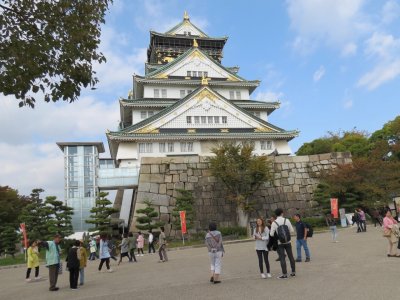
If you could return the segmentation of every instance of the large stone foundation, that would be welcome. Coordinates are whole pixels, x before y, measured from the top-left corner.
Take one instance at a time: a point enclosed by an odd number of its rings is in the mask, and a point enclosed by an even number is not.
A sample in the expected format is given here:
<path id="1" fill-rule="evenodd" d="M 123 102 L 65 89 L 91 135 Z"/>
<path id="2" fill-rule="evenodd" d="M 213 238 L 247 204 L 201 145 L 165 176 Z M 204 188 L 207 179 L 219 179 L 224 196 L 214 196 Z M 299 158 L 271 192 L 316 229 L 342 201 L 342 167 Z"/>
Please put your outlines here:
<path id="1" fill-rule="evenodd" d="M 236 205 L 226 198 L 227 192 L 223 185 L 219 182 L 211 174 L 207 157 L 191 156 L 183 157 L 142 158 L 140 172 L 139 182 L 130 230 L 135 230 L 136 219 L 137 215 L 136 210 L 144 207 L 143 200 L 150 199 L 159 214 L 161 220 L 167 224 L 171 223 L 171 213 L 175 205 L 176 189 L 184 189 L 193 191 L 195 199 L 196 220 L 195 229 L 205 229 L 210 220 L 214 220 L 221 226 L 233 226 L 236 222 Z M 276 207 L 282 207 L 290 214 L 297 212 L 304 214 L 310 214 L 317 205 L 313 200 L 313 193 L 318 181 L 318 176 L 321 170 L 328 170 L 334 168 L 339 164 L 346 164 L 352 162 L 350 153 L 330 153 L 325 154 L 306 156 L 281 156 L 271 157 L 272 166 L 274 171 L 274 179 L 272 183 L 266 183 L 261 186 L 252 199 L 255 203 L 255 210 L 251 217 L 271 215 Z"/>

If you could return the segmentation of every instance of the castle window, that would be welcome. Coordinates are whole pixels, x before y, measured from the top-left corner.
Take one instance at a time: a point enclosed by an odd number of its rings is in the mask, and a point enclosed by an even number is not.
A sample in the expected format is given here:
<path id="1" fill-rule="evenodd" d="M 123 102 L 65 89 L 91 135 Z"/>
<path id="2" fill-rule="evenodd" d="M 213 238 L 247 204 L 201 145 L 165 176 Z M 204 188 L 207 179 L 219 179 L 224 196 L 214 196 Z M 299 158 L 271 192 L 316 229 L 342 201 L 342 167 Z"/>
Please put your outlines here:
<path id="1" fill-rule="evenodd" d="M 209 124 L 213 124 L 213 117 L 212 116 L 208 116 L 208 122 Z"/>
<path id="2" fill-rule="evenodd" d="M 223 124 L 227 124 L 227 117 L 226 116 L 222 116 L 222 122 Z"/>
<path id="3" fill-rule="evenodd" d="M 261 150 L 266 150 L 266 141 L 260 141 L 260 146 Z"/>
<path id="4" fill-rule="evenodd" d="M 192 124 L 192 117 L 191 116 L 187 116 L 186 118 L 187 122 L 187 124 Z"/>
<path id="5" fill-rule="evenodd" d="M 203 72 L 202 71 L 198 71 L 198 77 L 202 77 L 203 76 Z"/>
<path id="6" fill-rule="evenodd" d="M 241 92 L 240 91 L 236 91 L 236 99 L 240 100 L 241 98 Z"/>
<path id="7" fill-rule="evenodd" d="M 187 94 L 193 93 L 192 92 L 192 90 L 187 90 Z"/>
<path id="8" fill-rule="evenodd" d="M 141 114 L 141 118 L 142 120 L 147 118 L 147 111 L 141 111 L 140 114 Z"/>
<path id="9" fill-rule="evenodd" d="M 167 96 L 167 90 L 166 89 L 162 89 L 161 91 L 162 95 L 162 98 L 166 98 Z"/>
<path id="10" fill-rule="evenodd" d="M 192 71 L 192 77 L 197 77 L 197 71 Z"/>
<path id="11" fill-rule="evenodd" d="M 253 112 L 253 115 L 257 116 L 255 117 L 260 117 L 260 112 Z"/>
<path id="12" fill-rule="evenodd" d="M 139 143 L 139 153 L 152 153 L 153 151 L 152 146 L 154 145 L 151 143 Z"/>
<path id="13" fill-rule="evenodd" d="M 154 111 L 148 111 L 147 113 L 148 117 L 150 117 L 154 115 Z"/>
<path id="14" fill-rule="evenodd" d="M 154 98 L 159 98 L 160 97 L 160 93 L 159 89 L 154 89 Z"/>
<path id="15" fill-rule="evenodd" d="M 166 151 L 166 144 L 164 143 L 159 143 L 159 152 L 161 153 L 165 153 Z"/>
<path id="16" fill-rule="evenodd" d="M 174 143 L 170 142 L 169 144 L 168 142 L 168 152 L 174 152 Z"/>
<path id="17" fill-rule="evenodd" d="M 209 77 L 208 76 L 208 72 L 206 71 L 203 72 L 205 78 Z"/>
<path id="18" fill-rule="evenodd" d="M 193 142 L 181 142 L 180 144 L 181 152 L 193 152 Z"/>
<path id="19" fill-rule="evenodd" d="M 187 77 L 191 77 L 191 71 L 187 71 Z"/>
<path id="20" fill-rule="evenodd" d="M 229 99 L 235 99 L 235 95 L 234 91 L 229 91 Z"/>
<path id="21" fill-rule="evenodd" d="M 215 124 L 219 124 L 219 116 L 214 116 L 214 122 Z"/>
<path id="22" fill-rule="evenodd" d="M 194 118 L 194 122 L 195 124 L 199 124 L 200 122 L 200 117 L 199 116 L 195 116 Z"/>
<path id="23" fill-rule="evenodd" d="M 185 90 L 180 90 L 180 98 L 186 97 L 185 96 Z"/>
<path id="24" fill-rule="evenodd" d="M 206 124 L 207 123 L 206 118 L 206 116 L 201 116 L 201 122 L 202 124 Z"/>
<path id="25" fill-rule="evenodd" d="M 268 150 L 272 150 L 272 141 L 267 141 L 267 148 Z"/>

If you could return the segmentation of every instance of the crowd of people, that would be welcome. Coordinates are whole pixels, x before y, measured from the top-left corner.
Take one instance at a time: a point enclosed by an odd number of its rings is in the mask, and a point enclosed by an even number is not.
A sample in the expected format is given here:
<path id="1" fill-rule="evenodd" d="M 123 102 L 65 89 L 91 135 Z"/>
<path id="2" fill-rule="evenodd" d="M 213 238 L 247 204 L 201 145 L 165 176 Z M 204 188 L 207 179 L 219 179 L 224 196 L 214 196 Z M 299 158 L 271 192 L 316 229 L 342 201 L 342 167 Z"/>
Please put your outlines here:
<path id="1" fill-rule="evenodd" d="M 311 255 L 307 240 L 314 233 L 311 226 L 303 221 L 299 213 L 293 216 L 295 223 L 294 227 L 289 218 L 285 217 L 283 209 L 279 208 L 274 211 L 276 215 L 266 221 L 262 218 L 258 218 L 252 231 L 252 236 L 255 241 L 255 247 L 259 271 L 263 279 L 272 277 L 269 256 L 269 251 L 276 251 L 282 272 L 277 278 L 284 279 L 296 277 L 296 263 L 302 262 L 302 249 L 306 257 L 304 262 L 311 262 Z M 115 250 L 115 243 L 107 234 L 102 234 L 98 239 L 92 237 L 86 246 L 83 241 L 74 241 L 71 247 L 66 254 L 66 268 L 69 272 L 70 289 L 74 290 L 78 289 L 78 280 L 80 286 L 84 285 L 85 271 L 88 261 L 100 260 L 98 269 L 100 273 L 105 263 L 108 272 L 113 272 L 110 265 L 110 259 L 117 261 Z M 62 271 L 62 264 L 60 244 L 61 236 L 55 235 L 53 241 L 33 241 L 27 250 L 27 262 L 26 281 L 30 283 L 32 269 L 35 269 L 34 280 L 39 280 L 39 247 L 46 248 L 46 263 L 49 273 L 49 291 L 58 291 L 57 282 L 58 276 Z M 205 237 L 205 242 L 211 262 L 211 275 L 210 282 L 214 284 L 221 283 L 222 261 L 225 252 L 221 232 L 217 230 L 217 223 L 211 222 Z M 144 255 L 144 247 L 146 239 L 142 232 L 138 232 L 137 237 L 131 232 L 124 233 L 119 244 L 120 251 L 118 265 L 123 262 L 123 258 L 127 256 L 128 262 L 136 262 L 135 249 L 138 257 Z M 388 209 L 382 221 L 384 231 L 383 235 L 388 241 L 387 257 L 400 257 L 398 250 L 400 246 L 400 229 L 397 221 Z M 164 227 L 160 227 L 161 231 L 157 239 L 151 230 L 147 233 L 148 254 L 155 254 L 155 245 L 158 245 L 159 262 L 168 262 L 167 243 Z M 366 232 L 366 213 L 361 209 L 356 209 L 353 218 L 354 223 L 357 227 L 357 232 Z M 337 224 L 333 215 L 329 214 L 325 218 L 332 234 L 332 241 L 337 243 Z M 291 237 L 294 233 L 296 238 L 296 260 L 293 254 Z M 286 258 L 288 258 L 290 265 L 290 272 L 288 272 Z"/>

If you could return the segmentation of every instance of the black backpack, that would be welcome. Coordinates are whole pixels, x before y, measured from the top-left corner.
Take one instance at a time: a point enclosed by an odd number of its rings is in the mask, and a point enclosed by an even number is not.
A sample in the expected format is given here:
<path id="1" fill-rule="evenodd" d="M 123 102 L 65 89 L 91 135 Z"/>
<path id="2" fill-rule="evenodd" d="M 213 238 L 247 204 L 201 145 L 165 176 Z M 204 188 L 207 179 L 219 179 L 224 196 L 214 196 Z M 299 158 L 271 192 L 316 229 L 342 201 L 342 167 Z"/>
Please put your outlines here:
<path id="1" fill-rule="evenodd" d="M 283 244 L 288 243 L 291 241 L 291 237 L 289 229 L 287 225 L 286 224 L 286 220 L 288 219 L 285 219 L 283 224 L 281 225 L 279 225 L 275 220 L 276 225 L 278 226 L 277 230 L 277 234 L 279 242 Z"/>
<path id="2" fill-rule="evenodd" d="M 307 230 L 307 238 L 309 238 L 313 237 L 313 235 L 314 231 L 312 226 L 310 224 L 306 223 L 304 224 Z"/>

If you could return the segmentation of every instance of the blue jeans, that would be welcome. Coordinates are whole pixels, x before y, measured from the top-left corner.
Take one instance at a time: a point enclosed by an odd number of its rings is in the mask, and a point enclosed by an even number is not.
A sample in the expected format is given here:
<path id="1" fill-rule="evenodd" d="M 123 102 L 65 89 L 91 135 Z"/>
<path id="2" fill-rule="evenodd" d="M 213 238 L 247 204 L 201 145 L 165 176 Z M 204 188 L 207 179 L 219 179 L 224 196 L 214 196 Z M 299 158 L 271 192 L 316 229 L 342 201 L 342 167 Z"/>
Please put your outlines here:
<path id="1" fill-rule="evenodd" d="M 301 247 L 303 246 L 305 252 L 306 258 L 310 258 L 310 252 L 308 248 L 307 241 L 308 240 L 301 239 L 297 239 L 296 241 L 297 255 L 297 259 L 301 259 Z"/>
<path id="2" fill-rule="evenodd" d="M 79 273 L 80 285 L 82 285 L 84 284 L 84 268 L 80 268 L 79 271 L 80 275 Z"/>

